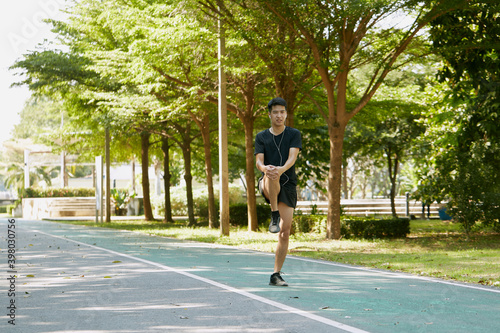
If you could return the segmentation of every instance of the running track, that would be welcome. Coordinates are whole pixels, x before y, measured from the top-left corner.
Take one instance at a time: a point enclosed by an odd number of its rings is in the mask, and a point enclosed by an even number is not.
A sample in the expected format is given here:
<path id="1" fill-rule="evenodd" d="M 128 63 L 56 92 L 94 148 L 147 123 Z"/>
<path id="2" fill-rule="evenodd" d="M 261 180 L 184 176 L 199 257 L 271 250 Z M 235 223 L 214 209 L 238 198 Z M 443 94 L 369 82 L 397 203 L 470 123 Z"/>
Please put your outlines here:
<path id="1" fill-rule="evenodd" d="M 285 263 L 285 280 L 291 285 L 287 288 L 271 287 L 268 282 L 274 259 L 274 255 L 229 247 L 164 238 L 117 230 L 68 225 L 51 222 L 16 219 L 16 237 L 15 326 L 8 323 L 10 276 L 7 260 L 7 219 L 2 219 L 0 225 L 1 244 L 0 303 L 5 313 L 0 320 L 0 332 L 107 332 L 274 332 L 463 332 L 500 333 L 500 289 L 420 277 L 290 256 Z"/>

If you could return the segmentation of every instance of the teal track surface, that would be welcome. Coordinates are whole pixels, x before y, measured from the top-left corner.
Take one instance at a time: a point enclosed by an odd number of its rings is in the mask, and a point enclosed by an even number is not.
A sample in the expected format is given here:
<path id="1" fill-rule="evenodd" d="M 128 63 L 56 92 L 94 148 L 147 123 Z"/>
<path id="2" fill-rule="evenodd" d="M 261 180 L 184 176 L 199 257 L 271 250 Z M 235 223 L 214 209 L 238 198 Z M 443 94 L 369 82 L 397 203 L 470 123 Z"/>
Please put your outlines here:
<path id="1" fill-rule="evenodd" d="M 183 241 L 125 231 L 70 225 L 52 222 L 16 219 L 16 325 L 9 324 L 7 314 L 0 322 L 0 332 L 296 332 L 500 332 L 500 289 L 358 267 L 324 261 L 288 256 L 284 268 L 289 287 L 273 287 L 268 284 L 274 261 L 272 254 L 202 243 Z M 9 288 L 6 245 L 1 245 L 2 276 L 1 285 L 4 312 L 9 303 L 7 292 Z M 2 219 L 0 229 L 6 243 L 7 219 Z"/>

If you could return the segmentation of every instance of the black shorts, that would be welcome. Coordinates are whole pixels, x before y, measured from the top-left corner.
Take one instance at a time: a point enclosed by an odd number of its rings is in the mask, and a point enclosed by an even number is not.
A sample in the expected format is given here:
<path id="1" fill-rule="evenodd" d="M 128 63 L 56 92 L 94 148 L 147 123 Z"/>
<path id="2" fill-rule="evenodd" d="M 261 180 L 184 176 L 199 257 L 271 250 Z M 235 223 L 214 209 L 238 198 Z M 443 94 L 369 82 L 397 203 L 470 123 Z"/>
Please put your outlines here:
<path id="1" fill-rule="evenodd" d="M 278 202 L 282 202 L 286 204 L 288 206 L 294 208 L 296 208 L 297 202 L 297 190 L 296 185 L 293 184 L 289 182 L 288 182 L 283 185 L 281 185 L 281 189 L 279 194 L 278 197 Z M 266 201 L 268 203 L 270 203 L 269 199 L 264 195 L 261 183 L 263 176 L 261 176 L 258 181 L 258 187 L 259 191 Z"/>

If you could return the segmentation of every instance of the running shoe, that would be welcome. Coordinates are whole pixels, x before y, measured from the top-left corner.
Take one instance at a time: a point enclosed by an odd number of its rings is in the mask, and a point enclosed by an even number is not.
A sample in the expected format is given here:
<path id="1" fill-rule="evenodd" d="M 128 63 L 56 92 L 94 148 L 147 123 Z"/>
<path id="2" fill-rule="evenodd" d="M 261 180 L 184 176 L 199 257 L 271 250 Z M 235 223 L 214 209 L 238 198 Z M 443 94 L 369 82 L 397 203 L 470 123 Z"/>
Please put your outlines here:
<path id="1" fill-rule="evenodd" d="M 280 232 L 280 225 L 279 227 L 280 220 L 280 216 L 278 215 L 272 215 L 271 217 L 271 221 L 269 227 L 269 231 L 272 233 L 276 233 Z"/>
<path id="2" fill-rule="evenodd" d="M 281 276 L 279 271 L 278 273 L 273 273 L 270 278 L 270 282 L 269 285 L 276 286 L 288 286 L 288 285 Z"/>

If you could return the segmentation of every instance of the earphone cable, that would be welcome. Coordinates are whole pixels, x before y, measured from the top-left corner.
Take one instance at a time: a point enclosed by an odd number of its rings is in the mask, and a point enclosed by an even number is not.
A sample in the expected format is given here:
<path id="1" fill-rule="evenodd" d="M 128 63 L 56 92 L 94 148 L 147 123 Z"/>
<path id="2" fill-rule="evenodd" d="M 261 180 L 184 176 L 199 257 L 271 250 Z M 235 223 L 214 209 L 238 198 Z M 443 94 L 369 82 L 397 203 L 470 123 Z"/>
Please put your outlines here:
<path id="1" fill-rule="evenodd" d="M 280 166 L 283 166 L 283 158 L 280 150 L 283 139 L 285 134 L 286 129 L 286 125 L 282 133 L 282 138 L 281 136 L 279 147 L 276 143 L 275 139 L 275 135 L 272 133 L 271 133 L 273 140 L 274 143 L 278 151 L 280 158 Z M 282 173 L 287 177 L 287 181 L 286 181 L 281 185 L 284 186 L 289 180 L 289 178 L 287 174 L 286 173 Z"/>

